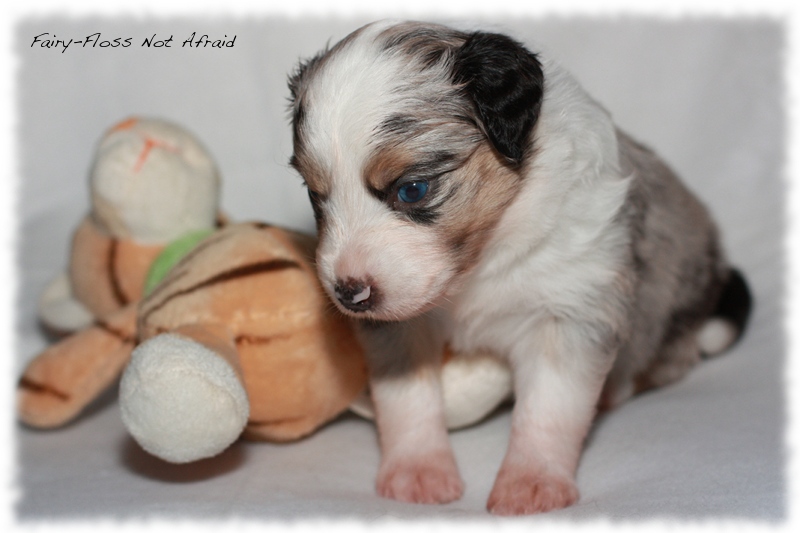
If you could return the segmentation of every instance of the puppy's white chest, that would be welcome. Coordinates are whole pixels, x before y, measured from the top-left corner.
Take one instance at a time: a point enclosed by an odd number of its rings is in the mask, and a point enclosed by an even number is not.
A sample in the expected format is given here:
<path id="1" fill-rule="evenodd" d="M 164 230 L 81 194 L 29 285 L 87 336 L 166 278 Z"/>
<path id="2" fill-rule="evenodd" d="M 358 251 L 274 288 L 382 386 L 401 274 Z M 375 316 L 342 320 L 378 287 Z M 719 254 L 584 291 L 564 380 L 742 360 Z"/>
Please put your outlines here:
<path id="1" fill-rule="evenodd" d="M 505 356 L 520 337 L 531 328 L 536 316 L 540 314 L 545 296 L 535 283 L 526 282 L 518 278 L 521 273 L 511 272 L 499 277 L 481 275 L 480 271 L 465 284 L 462 291 L 453 298 L 454 306 L 452 313 L 453 321 L 452 345 L 455 350 L 466 353 L 488 350 L 500 356 Z"/>
<path id="2" fill-rule="evenodd" d="M 570 231 L 554 231 L 547 240 L 527 253 L 519 254 L 494 246 L 487 250 L 487 256 L 463 285 L 458 294 L 452 296 L 453 305 L 452 348 L 465 353 L 486 349 L 500 356 L 506 356 L 516 347 L 536 336 L 540 324 L 553 318 L 568 317 L 577 321 L 594 322 L 604 311 L 595 303 L 603 300 L 602 295 L 614 282 L 619 267 L 620 255 L 615 247 L 601 246 L 603 239 L 593 245 L 586 245 Z"/>
<path id="3" fill-rule="evenodd" d="M 454 316 L 451 345 L 456 352 L 466 354 L 487 351 L 501 357 L 507 356 L 517 332 L 524 328 L 525 319 L 519 315 L 513 315 L 483 312 L 479 313 L 462 313 Z"/>

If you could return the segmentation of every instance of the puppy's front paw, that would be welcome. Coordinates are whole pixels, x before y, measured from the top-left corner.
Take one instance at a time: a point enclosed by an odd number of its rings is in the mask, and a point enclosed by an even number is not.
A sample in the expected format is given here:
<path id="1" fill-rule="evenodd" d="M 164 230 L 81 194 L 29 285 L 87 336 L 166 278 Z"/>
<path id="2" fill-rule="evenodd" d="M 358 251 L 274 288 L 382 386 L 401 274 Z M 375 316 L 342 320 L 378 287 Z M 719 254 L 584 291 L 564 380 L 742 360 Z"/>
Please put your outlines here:
<path id="1" fill-rule="evenodd" d="M 509 469 L 501 469 L 496 480 L 487 503 L 487 508 L 492 514 L 501 515 L 517 515 L 541 513 L 566 507 L 571 505 L 577 501 L 579 494 L 574 481 L 567 476 L 546 471 L 532 472 L 522 472 Z"/>
<path id="2" fill-rule="evenodd" d="M 381 467 L 377 482 L 377 491 L 380 496 L 406 502 L 431 504 L 440 503 L 446 503 L 459 499 L 463 493 L 463 483 L 458 472 L 454 459 L 450 453 L 441 453 L 420 457 L 401 458 L 383 463 Z"/>

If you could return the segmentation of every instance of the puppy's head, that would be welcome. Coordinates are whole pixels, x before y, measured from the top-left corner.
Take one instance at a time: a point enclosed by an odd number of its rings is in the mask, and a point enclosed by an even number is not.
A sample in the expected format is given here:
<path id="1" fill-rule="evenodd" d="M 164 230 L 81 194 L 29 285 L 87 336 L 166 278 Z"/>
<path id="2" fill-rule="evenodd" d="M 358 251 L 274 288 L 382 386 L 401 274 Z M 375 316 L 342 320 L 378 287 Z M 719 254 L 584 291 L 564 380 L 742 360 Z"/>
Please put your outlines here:
<path id="1" fill-rule="evenodd" d="M 412 23 L 393 25 L 378 23 L 366 26 L 298 67 L 290 82 L 295 150 L 290 163 L 304 177 L 317 222 L 319 237 L 317 264 L 322 284 L 343 312 L 375 320 L 406 320 L 436 305 L 456 280 L 476 262 L 493 228 L 521 185 L 543 94 L 543 73 L 537 58 L 507 36 L 483 33 L 466 34 L 440 26 Z"/>

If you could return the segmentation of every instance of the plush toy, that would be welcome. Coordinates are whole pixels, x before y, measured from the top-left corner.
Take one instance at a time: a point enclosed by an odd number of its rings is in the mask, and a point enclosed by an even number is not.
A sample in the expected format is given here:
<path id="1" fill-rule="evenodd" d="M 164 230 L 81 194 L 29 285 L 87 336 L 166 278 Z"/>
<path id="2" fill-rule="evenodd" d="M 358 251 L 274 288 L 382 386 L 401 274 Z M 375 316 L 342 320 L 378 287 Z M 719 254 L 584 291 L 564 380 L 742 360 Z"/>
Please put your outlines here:
<path id="1" fill-rule="evenodd" d="M 328 308 L 308 260 L 315 242 L 310 238 L 260 224 L 230 226 L 217 231 L 219 176 L 210 156 L 190 133 L 172 124 L 152 119 L 128 119 L 111 128 L 99 144 L 90 179 L 92 210 L 75 232 L 68 275 L 62 275 L 45 290 L 40 306 L 41 321 L 52 331 L 78 332 L 46 350 L 28 365 L 18 385 L 20 419 L 35 427 L 56 427 L 73 419 L 86 405 L 117 379 L 137 348 L 121 386 L 123 418 L 137 441 L 154 454 L 177 463 L 219 453 L 244 431 L 247 437 L 286 440 L 300 437 L 347 408 L 366 381 L 361 354 L 348 323 Z M 151 314 L 148 303 L 201 276 L 216 282 L 195 287 L 193 294 L 159 302 L 159 310 Z M 286 264 L 295 267 L 258 279 L 260 270 Z M 183 264 L 174 264 L 191 249 Z M 148 289 L 152 295 L 140 301 Z"/>
<path id="2" fill-rule="evenodd" d="M 100 139 L 90 173 L 91 211 L 74 233 L 68 272 L 56 278 L 45 290 L 40 300 L 39 315 L 44 325 L 56 333 L 73 332 L 89 324 L 95 318 L 116 310 L 140 298 L 145 276 L 153 260 L 166 244 L 188 233 L 213 230 L 218 218 L 219 174 L 208 152 L 193 135 L 176 125 L 158 119 L 130 118 L 115 125 Z"/>
<path id="3" fill-rule="evenodd" d="M 362 353 L 347 320 L 329 306 L 312 266 L 314 239 L 265 224 L 232 224 L 200 242 L 189 254 L 176 264 L 139 306 L 137 335 L 141 343 L 135 350 L 120 384 L 120 405 L 124 424 L 142 447 L 157 456 L 177 463 L 217 454 L 244 433 L 247 438 L 283 441 L 296 439 L 307 434 L 345 410 L 366 383 L 366 371 Z"/>
<path id="4" fill-rule="evenodd" d="M 312 269 L 315 239 L 261 223 L 230 224 L 216 230 L 218 176 L 210 157 L 187 132 L 161 121 L 134 119 L 116 125 L 101 141 L 92 174 L 92 212 L 75 233 L 69 274 L 48 287 L 42 299 L 41 319 L 52 329 L 78 332 L 46 350 L 31 362 L 19 383 L 19 409 L 21 420 L 35 427 L 55 427 L 70 421 L 125 369 L 120 386 L 120 407 L 124 424 L 140 445 L 152 454 L 172 462 L 187 462 L 218 454 L 239 437 L 285 441 L 305 436 L 349 407 L 359 414 L 372 417 L 364 361 L 350 322 L 331 308 Z M 486 353 L 457 358 L 447 351 L 442 376 L 448 427 L 466 426 L 483 418 L 511 393 L 509 368 Z M 155 190 L 161 191 L 159 208 L 170 211 L 169 215 L 148 210 Z M 125 187 L 150 189 L 125 195 L 118 192 Z"/>
<path id="5" fill-rule="evenodd" d="M 67 422 L 117 378 L 125 364 L 135 339 L 131 336 L 122 342 L 109 331 L 135 318 L 136 304 L 141 297 L 146 275 L 153 260 L 170 241 L 185 233 L 212 231 L 217 223 L 219 176 L 213 160 L 197 139 L 184 129 L 162 120 L 131 118 L 119 123 L 106 132 L 98 144 L 90 173 L 91 211 L 80 224 L 73 237 L 68 272 L 57 277 L 44 291 L 39 303 L 39 319 L 47 329 L 61 335 L 85 329 L 83 333 L 49 349 L 31 362 L 20 381 L 19 409 L 22 420 L 36 427 L 54 427 Z"/>

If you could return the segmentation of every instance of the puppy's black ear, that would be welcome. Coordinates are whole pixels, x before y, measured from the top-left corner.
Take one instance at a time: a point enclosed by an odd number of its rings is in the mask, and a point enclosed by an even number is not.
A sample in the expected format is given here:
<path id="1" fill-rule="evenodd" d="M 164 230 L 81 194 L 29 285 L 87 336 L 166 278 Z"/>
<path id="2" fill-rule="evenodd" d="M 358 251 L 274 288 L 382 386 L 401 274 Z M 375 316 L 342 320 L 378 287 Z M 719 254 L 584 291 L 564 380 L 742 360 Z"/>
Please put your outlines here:
<path id="1" fill-rule="evenodd" d="M 543 96 L 544 75 L 537 57 L 515 40 L 500 34 L 477 32 L 470 35 L 463 45 L 457 50 L 454 57 L 453 80 L 456 84 L 463 85 L 466 94 L 474 104 L 478 116 L 493 146 L 513 164 L 519 164 L 524 157 L 531 131 L 538 117 Z"/>

